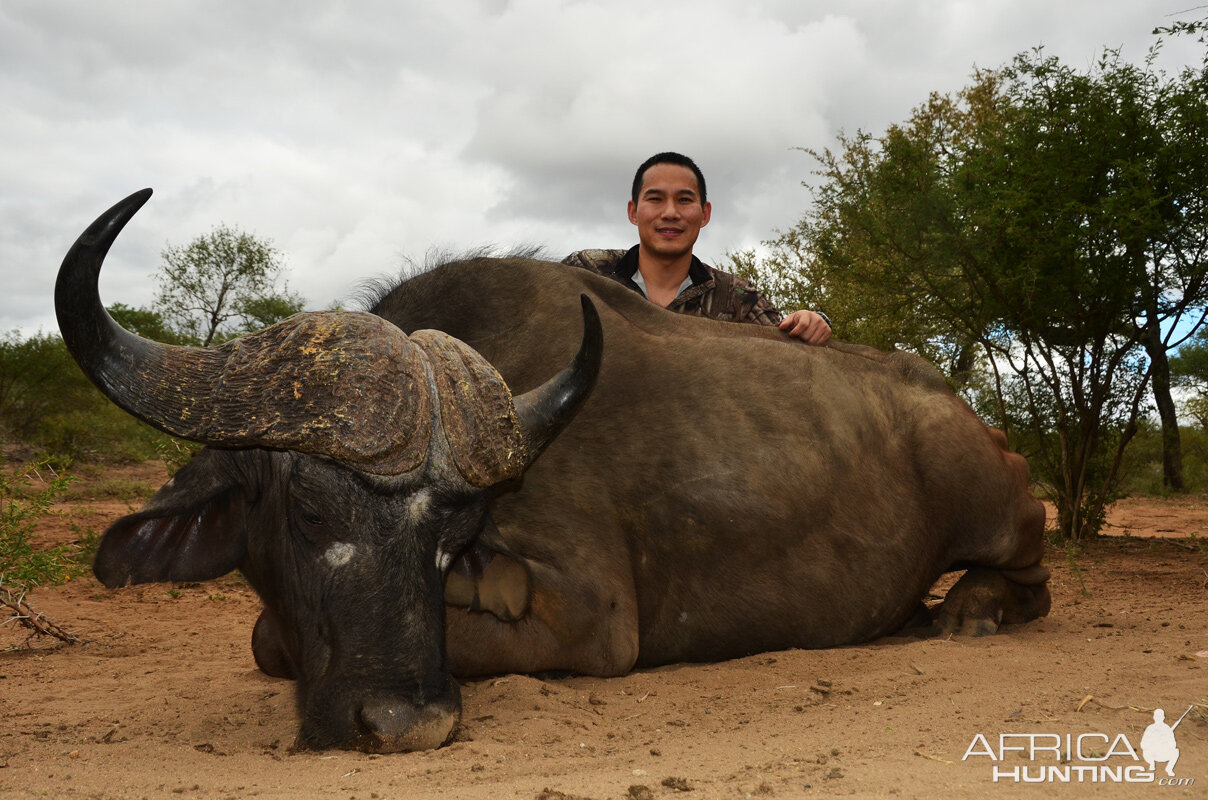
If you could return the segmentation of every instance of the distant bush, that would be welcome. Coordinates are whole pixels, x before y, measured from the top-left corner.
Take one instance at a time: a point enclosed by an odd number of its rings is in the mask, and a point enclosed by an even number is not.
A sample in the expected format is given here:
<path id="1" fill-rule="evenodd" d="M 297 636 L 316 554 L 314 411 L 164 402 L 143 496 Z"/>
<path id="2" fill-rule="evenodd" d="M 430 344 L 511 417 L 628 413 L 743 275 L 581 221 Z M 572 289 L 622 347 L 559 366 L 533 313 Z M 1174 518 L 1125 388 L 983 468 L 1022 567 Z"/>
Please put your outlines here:
<path id="1" fill-rule="evenodd" d="M 1121 494 L 1161 495 L 1169 492 L 1163 488 L 1163 473 L 1162 462 L 1163 454 L 1161 429 L 1153 422 L 1142 419 L 1137 433 L 1125 452 L 1122 470 Z M 1185 487 L 1189 493 L 1208 493 L 1208 429 L 1202 426 L 1184 426 L 1180 427 Z"/>
<path id="2" fill-rule="evenodd" d="M 16 330 L 0 336 L 0 418 L 9 434 L 23 441 L 32 441 L 46 416 L 88 404 L 87 390 L 91 387 L 67 351 L 60 337 L 51 334 L 39 333 L 24 341 Z"/>
<path id="3" fill-rule="evenodd" d="M 170 438 L 129 416 L 97 393 L 105 403 L 90 409 L 77 409 L 47 416 L 43 420 L 31 442 L 57 466 L 65 468 L 71 462 L 100 461 L 108 463 L 136 463 L 157 457 L 163 440 Z"/>
<path id="4" fill-rule="evenodd" d="M 156 458 L 172 439 L 128 415 L 101 394 L 84 375 L 72 358 L 59 335 L 40 333 L 23 340 L 16 331 L 0 335 L 0 436 L 5 441 L 28 444 L 44 455 L 51 465 L 60 469 L 73 462 L 90 461 L 125 463 Z"/>

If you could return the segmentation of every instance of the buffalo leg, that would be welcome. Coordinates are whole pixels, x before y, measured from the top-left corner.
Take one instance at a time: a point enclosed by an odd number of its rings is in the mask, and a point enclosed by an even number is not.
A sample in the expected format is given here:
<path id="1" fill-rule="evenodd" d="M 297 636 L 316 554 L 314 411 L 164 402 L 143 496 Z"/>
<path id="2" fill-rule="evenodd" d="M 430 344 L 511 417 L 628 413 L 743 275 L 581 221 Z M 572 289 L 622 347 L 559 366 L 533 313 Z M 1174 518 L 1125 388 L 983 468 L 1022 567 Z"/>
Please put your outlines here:
<path id="1" fill-rule="evenodd" d="M 898 636 L 913 636 L 926 635 L 933 625 L 933 618 L 925 603 L 920 602 L 912 615 L 893 635 Z"/>
<path id="2" fill-rule="evenodd" d="M 995 633 L 1001 624 L 1013 624 L 1025 622 L 1044 616 L 1049 612 L 1051 600 L 1047 584 L 1048 570 L 1038 565 L 1030 568 L 1019 570 L 969 569 L 949 591 L 936 616 L 934 628 L 939 634 L 987 635 Z"/>
<path id="3" fill-rule="evenodd" d="M 446 605 L 446 644 L 450 671 L 464 677 L 506 673 L 526 673 L 564 671 L 603 676 L 621 675 L 630 670 L 637 659 L 638 649 L 636 600 L 631 592 L 618 592 L 611 596 L 601 593 L 607 581 L 593 583 L 570 579 L 546 566 L 525 563 L 531 579 L 531 593 L 524 615 L 508 620 L 488 610 L 475 610 L 459 605 Z"/>
<path id="4" fill-rule="evenodd" d="M 526 569 L 519 560 L 493 550 L 479 543 L 474 543 L 453 561 L 446 576 L 444 597 L 447 605 L 471 610 L 488 612 L 506 622 L 518 620 L 527 614 L 531 591 L 531 580 Z"/>
<path id="5" fill-rule="evenodd" d="M 950 590 L 937 612 L 934 629 L 943 634 L 987 635 L 995 633 L 1000 625 L 1026 622 L 1047 615 L 1052 599 L 1047 586 L 1049 571 L 1043 565 L 1045 510 L 1043 504 L 1027 492 L 1028 472 L 1026 462 L 1016 454 L 1003 451 L 1005 439 L 1000 432 L 992 431 L 992 438 L 1005 466 L 1005 499 L 984 504 L 992 513 L 988 524 L 969 527 L 972 550 L 958 555 L 957 562 L 970 567 Z"/>

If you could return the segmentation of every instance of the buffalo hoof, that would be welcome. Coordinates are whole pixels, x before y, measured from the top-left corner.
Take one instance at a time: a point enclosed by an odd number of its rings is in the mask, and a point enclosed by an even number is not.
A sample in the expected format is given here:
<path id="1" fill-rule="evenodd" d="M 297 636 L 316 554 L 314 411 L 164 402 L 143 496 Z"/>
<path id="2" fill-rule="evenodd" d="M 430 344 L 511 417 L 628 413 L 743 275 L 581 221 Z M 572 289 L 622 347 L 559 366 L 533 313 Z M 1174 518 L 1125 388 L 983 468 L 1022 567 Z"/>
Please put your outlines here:
<path id="1" fill-rule="evenodd" d="M 984 636 L 996 633 L 1000 625 L 1026 622 L 1047 615 L 1052 601 L 1045 581 L 1032 584 L 1019 583 L 1010 579 L 1001 571 L 986 569 L 970 569 L 949 591 L 939 609 L 932 630 L 939 635 L 955 635 Z"/>

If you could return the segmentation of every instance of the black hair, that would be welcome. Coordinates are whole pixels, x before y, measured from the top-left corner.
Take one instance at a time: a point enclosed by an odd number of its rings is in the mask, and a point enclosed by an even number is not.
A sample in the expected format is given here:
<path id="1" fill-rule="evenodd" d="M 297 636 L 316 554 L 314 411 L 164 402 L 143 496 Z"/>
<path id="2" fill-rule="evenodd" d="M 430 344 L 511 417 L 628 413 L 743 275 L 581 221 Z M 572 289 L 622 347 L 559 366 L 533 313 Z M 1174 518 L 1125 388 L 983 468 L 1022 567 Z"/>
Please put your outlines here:
<path id="1" fill-rule="evenodd" d="M 691 158 L 676 152 L 662 152 L 649 158 L 639 166 L 633 180 L 631 192 L 631 198 L 636 206 L 645 173 L 650 167 L 660 164 L 672 164 L 686 167 L 694 173 L 698 184 L 700 199 L 702 206 L 706 203 L 707 196 L 705 179 L 701 170 Z"/>

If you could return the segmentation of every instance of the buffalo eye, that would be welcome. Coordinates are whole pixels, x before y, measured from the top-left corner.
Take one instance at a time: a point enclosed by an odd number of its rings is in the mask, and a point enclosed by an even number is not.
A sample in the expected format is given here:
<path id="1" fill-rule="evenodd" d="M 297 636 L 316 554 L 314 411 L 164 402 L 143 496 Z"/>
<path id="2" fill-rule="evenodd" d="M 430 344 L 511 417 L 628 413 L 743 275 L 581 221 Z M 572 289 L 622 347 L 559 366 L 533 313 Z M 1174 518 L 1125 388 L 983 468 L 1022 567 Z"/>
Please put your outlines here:
<path id="1" fill-rule="evenodd" d="M 308 539 L 314 540 L 324 538 L 325 528 L 325 520 L 321 514 L 299 502 L 294 502 L 293 507 L 295 524 Z"/>

